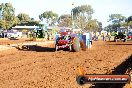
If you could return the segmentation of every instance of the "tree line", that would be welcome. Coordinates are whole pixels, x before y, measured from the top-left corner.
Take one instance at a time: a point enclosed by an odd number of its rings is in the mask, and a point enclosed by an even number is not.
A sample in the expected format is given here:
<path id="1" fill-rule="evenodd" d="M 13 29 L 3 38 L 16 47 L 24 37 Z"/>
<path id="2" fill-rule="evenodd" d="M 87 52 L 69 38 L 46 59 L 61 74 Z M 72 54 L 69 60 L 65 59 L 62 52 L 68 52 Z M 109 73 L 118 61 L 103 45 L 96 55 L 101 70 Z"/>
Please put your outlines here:
<path id="1" fill-rule="evenodd" d="M 32 19 L 28 14 L 24 13 L 19 13 L 16 17 L 15 14 L 15 9 L 12 5 L 11 3 L 4 3 L 0 4 L 0 29 L 7 29 L 7 30 L 12 28 L 13 26 L 20 25 L 30 25 L 31 26 L 40 24 L 39 23 L 39 21 L 35 21 L 33 17 Z"/>
<path id="2" fill-rule="evenodd" d="M 109 15 L 108 23 L 109 21 L 110 23 L 106 28 L 105 26 L 105 30 L 112 32 L 115 31 L 116 32 L 118 28 L 123 27 L 127 29 L 128 27 L 132 28 L 132 16 L 126 17 L 121 14 L 113 14 Z"/>
<path id="3" fill-rule="evenodd" d="M 90 6 L 92 5 L 83 5 L 75 7 L 71 10 L 71 14 L 63 14 L 60 16 L 58 16 L 58 14 L 52 11 L 45 11 L 41 14 L 39 15 L 39 19 L 42 21 L 44 21 L 50 25 L 48 26 L 53 26 L 55 25 L 63 27 L 71 27 L 84 29 L 90 31 L 101 31 L 102 29 L 102 23 L 97 20 L 98 19 L 93 19 L 92 16 L 94 12 L 94 9 Z M 0 4 L 0 29 L 12 29 L 10 28 L 16 25 L 31 25 L 29 26 L 37 25 L 35 26 L 39 25 L 39 21 L 34 20 L 34 18 L 31 18 L 28 14 L 24 13 L 19 13 L 16 17 L 15 14 L 15 9 L 12 5 L 11 3 L 4 3 Z M 132 16 L 131 16 L 127 18 L 126 17 L 121 15 L 122 14 L 111 14 L 108 21 L 112 23 L 106 27 L 107 31 L 108 29 L 115 30 L 118 28 L 116 27 L 125 26 L 132 26 Z"/>

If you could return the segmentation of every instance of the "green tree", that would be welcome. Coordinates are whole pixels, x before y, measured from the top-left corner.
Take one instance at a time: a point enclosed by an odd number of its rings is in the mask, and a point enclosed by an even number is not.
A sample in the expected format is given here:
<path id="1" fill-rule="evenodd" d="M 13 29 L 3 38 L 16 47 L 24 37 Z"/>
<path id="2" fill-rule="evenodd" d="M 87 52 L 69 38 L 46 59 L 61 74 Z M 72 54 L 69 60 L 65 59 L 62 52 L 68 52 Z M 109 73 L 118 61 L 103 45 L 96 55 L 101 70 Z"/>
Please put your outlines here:
<path id="1" fill-rule="evenodd" d="M 39 21 L 35 21 L 33 17 L 32 19 L 28 14 L 24 13 L 19 13 L 17 17 L 19 20 L 20 21 L 18 25 L 22 26 L 26 25 L 27 26 L 34 26 L 34 25 L 38 26 L 39 25 Z"/>
<path id="2" fill-rule="evenodd" d="M 127 25 L 128 26 L 132 28 L 132 16 L 129 16 L 126 21 Z"/>
<path id="3" fill-rule="evenodd" d="M 128 28 L 128 23 L 127 22 L 123 22 L 122 24 L 121 22 L 121 26 L 127 28 Z"/>
<path id="4" fill-rule="evenodd" d="M 39 19 L 42 20 L 43 18 L 46 19 L 48 24 L 50 25 L 54 25 L 56 22 L 58 18 L 58 14 L 55 13 L 51 11 L 45 11 L 45 12 L 39 15 Z M 50 21 L 51 21 L 51 22 L 50 23 Z"/>
<path id="5" fill-rule="evenodd" d="M 15 16 L 15 9 L 13 7 L 11 3 L 2 3 L 0 6 L 1 18 L 0 23 L 0 27 L 4 29 L 8 29 L 12 27 L 13 25 L 17 24 L 18 20 Z"/>
<path id="6" fill-rule="evenodd" d="M 104 30 L 110 32 L 114 31 L 112 27 L 114 26 L 111 24 L 110 24 L 104 28 Z"/>
<path id="7" fill-rule="evenodd" d="M 115 30 L 113 31 L 117 31 L 117 28 L 122 26 L 122 25 L 125 21 L 126 17 L 120 14 L 112 14 L 110 15 L 109 16 L 109 20 L 108 21 L 112 23 L 112 28 Z"/>
<path id="8" fill-rule="evenodd" d="M 102 22 L 97 21 L 98 28 L 98 32 L 101 32 L 103 28 L 102 27 Z"/>
<path id="9" fill-rule="evenodd" d="M 132 16 L 130 16 L 126 19 L 126 22 L 130 23 L 128 22 L 132 21 Z"/>
<path id="10" fill-rule="evenodd" d="M 19 13 L 17 17 L 18 17 L 18 19 L 22 22 L 30 21 L 31 19 L 29 15 L 25 13 Z"/>
<path id="11" fill-rule="evenodd" d="M 92 19 L 92 15 L 94 12 L 94 11 L 90 5 L 82 5 L 77 7 L 76 7 L 72 9 L 73 14 L 73 18 L 74 24 L 78 25 L 78 27 L 82 28 L 82 29 L 86 27 L 84 26 L 86 26 L 88 21 Z"/>
<path id="12" fill-rule="evenodd" d="M 90 20 L 88 21 L 86 26 L 85 29 L 85 30 L 90 31 L 95 31 L 93 32 L 98 31 L 99 31 L 99 24 L 97 20 L 95 18 L 94 20 Z"/>
<path id="13" fill-rule="evenodd" d="M 64 14 L 60 16 L 58 22 L 59 20 L 58 25 L 58 26 L 65 27 L 72 27 L 71 23 L 72 25 L 71 19 L 71 15 L 69 14 Z"/>
<path id="14" fill-rule="evenodd" d="M 0 21 L 2 18 L 2 14 L 4 6 L 4 3 L 3 3 L 1 4 L 0 5 Z"/>
<path id="15" fill-rule="evenodd" d="M 132 22 L 131 20 L 128 24 L 128 27 L 129 25 L 132 29 Z"/>
<path id="16" fill-rule="evenodd" d="M 120 14 L 112 14 L 110 15 L 109 16 L 109 21 L 112 21 L 114 23 L 119 23 L 125 21 L 126 17 Z"/>
<path id="17" fill-rule="evenodd" d="M 3 28 L 1 29 L 6 28 L 6 24 L 5 26 L 6 22 L 4 20 L 0 20 L 0 29 Z"/>

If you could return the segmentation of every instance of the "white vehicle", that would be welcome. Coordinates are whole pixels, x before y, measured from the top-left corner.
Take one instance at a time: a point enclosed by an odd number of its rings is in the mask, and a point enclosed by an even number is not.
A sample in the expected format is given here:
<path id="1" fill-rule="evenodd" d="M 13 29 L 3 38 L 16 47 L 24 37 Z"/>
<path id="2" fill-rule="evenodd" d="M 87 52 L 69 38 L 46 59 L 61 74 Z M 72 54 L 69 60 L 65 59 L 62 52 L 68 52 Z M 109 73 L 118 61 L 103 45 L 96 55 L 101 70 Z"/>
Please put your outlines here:
<path id="1" fill-rule="evenodd" d="M 17 30 L 11 30 L 7 32 L 7 37 L 10 38 L 21 38 L 22 36 L 22 32 L 18 32 Z"/>

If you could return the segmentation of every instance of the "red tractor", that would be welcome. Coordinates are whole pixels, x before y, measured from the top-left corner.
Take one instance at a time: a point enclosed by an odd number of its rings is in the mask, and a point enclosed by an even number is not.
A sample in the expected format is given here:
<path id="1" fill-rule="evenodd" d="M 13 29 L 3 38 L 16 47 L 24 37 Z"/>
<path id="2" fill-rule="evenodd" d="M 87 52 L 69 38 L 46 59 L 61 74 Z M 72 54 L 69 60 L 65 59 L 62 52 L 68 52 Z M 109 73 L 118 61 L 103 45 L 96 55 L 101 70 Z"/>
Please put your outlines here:
<path id="1" fill-rule="evenodd" d="M 78 52 L 80 50 L 81 46 L 83 50 L 87 50 L 86 49 L 84 42 L 81 40 L 80 39 L 78 35 L 74 33 L 71 32 L 71 31 L 63 30 L 65 31 L 60 31 L 60 33 L 56 38 L 56 42 L 55 46 L 56 50 L 57 51 L 61 49 L 68 49 L 70 51 Z"/>

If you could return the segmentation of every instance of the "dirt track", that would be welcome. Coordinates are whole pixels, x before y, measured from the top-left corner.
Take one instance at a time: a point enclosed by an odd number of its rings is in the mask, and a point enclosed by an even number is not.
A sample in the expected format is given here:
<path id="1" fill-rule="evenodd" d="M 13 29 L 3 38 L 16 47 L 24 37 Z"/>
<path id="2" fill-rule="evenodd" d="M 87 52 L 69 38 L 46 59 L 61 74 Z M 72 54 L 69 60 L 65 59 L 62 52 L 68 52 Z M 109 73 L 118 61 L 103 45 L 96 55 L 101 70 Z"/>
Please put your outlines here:
<path id="1" fill-rule="evenodd" d="M 14 40 L 10 40 L 6 38 L 2 38 L 4 39 L 0 38 L 0 45 L 5 45 L 14 44 L 21 43 L 25 42 L 25 40 L 25 39 Z M 30 42 L 31 41 L 26 41 L 26 42 Z"/>
<path id="2" fill-rule="evenodd" d="M 0 87 L 3 88 L 87 88 L 91 85 L 87 84 L 83 86 L 79 86 L 76 82 L 76 80 L 77 70 L 76 72 L 77 66 L 85 67 L 84 68 L 88 74 L 100 74 L 109 73 L 109 71 L 120 64 L 122 62 L 129 56 L 132 55 L 132 42 L 122 43 L 106 42 L 98 41 L 94 41 L 91 49 L 87 49 L 87 51 L 74 52 L 62 51 L 55 52 L 54 49 L 54 45 L 52 44 L 38 46 L 34 47 L 37 49 L 32 49 L 29 51 L 20 51 L 16 49 L 7 50 L 3 51 L 0 51 Z M 128 85 L 128 87 L 126 88 L 130 88 L 132 85 Z"/>

